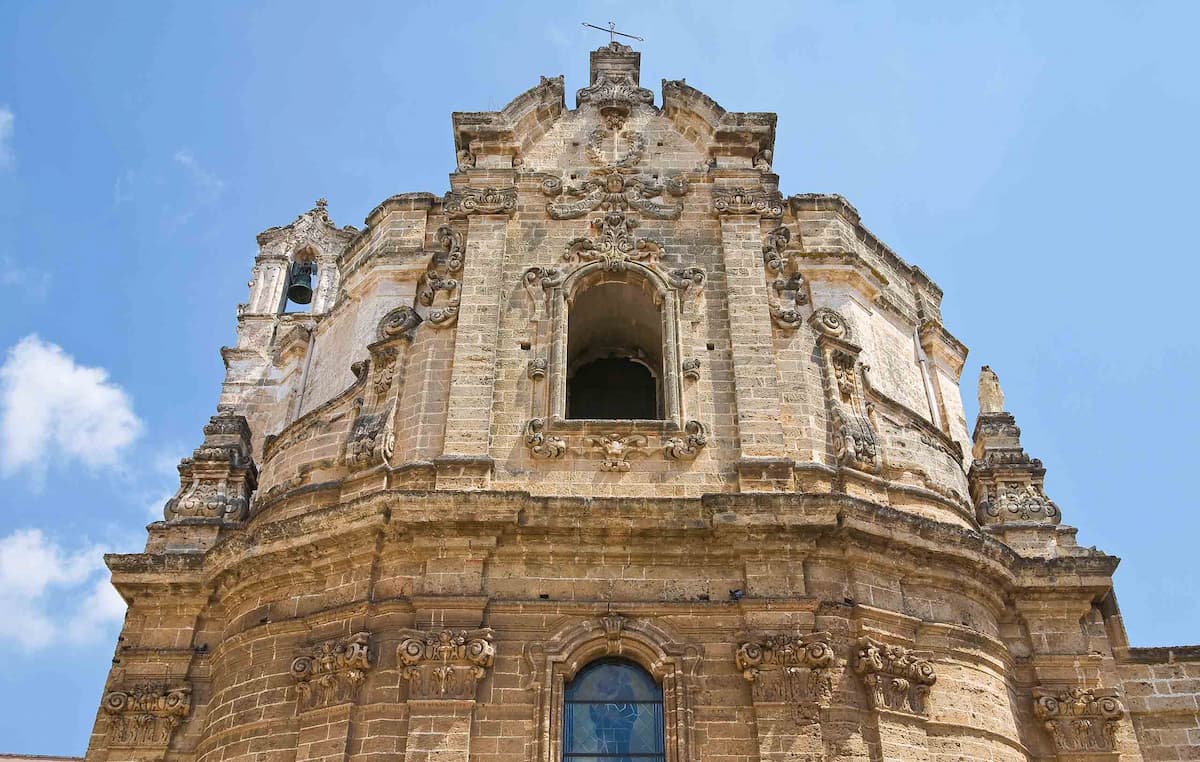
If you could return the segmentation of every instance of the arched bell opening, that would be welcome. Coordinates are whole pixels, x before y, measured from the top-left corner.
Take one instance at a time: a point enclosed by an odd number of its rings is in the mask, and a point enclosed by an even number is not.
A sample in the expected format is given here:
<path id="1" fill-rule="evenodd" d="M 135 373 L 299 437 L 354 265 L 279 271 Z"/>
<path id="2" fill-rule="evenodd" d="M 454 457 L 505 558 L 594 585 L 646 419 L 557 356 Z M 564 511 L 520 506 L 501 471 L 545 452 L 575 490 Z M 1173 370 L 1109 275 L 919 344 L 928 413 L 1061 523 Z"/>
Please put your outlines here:
<path id="1" fill-rule="evenodd" d="M 288 313 L 309 312 L 312 308 L 312 303 L 318 280 L 318 268 L 316 260 L 316 252 L 311 248 L 306 248 L 297 252 L 292 258 L 288 271 L 287 285 L 283 297 L 281 312 Z"/>
<path id="2" fill-rule="evenodd" d="M 664 419 L 663 386 L 663 329 L 662 302 L 652 284 L 642 277 L 627 270 L 619 275 L 603 274 L 581 283 L 571 297 L 567 321 L 566 408 L 568 419 L 632 420 Z"/>

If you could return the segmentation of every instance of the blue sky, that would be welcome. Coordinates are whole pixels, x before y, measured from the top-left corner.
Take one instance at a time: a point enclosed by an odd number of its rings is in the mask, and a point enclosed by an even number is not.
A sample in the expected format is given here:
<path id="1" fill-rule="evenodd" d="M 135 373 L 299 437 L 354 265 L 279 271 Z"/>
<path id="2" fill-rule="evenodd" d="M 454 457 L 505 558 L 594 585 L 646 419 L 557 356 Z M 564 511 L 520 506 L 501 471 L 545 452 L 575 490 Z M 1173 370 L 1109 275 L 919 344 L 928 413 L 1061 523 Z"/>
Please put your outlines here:
<path id="1" fill-rule="evenodd" d="M 732 7 L 727 3 L 340 4 L 292 1 L 252 7 L 221 3 L 7 3 L 0 4 L 0 521 L 0 644 L 10 656 L 0 678 L 0 752 L 83 753 L 121 618 L 98 558 L 102 549 L 141 550 L 143 531 L 177 484 L 173 465 L 200 442 L 200 428 L 213 411 L 223 371 L 218 348 L 233 341 L 236 305 L 245 299 L 257 231 L 288 222 L 323 195 L 337 224 L 357 224 L 382 198 L 404 191 L 444 192 L 454 161 L 449 112 L 496 109 L 545 75 L 566 74 L 568 98 L 587 82 L 587 52 L 608 39 L 579 25 L 611 20 L 643 36 L 643 85 L 684 77 L 728 109 L 779 113 L 775 166 L 785 192 L 837 192 L 849 197 L 873 231 L 945 288 L 945 324 L 972 349 L 963 385 L 973 421 L 975 376 L 984 362 L 998 371 L 1029 452 L 1048 467 L 1047 489 L 1081 540 L 1123 558 L 1116 586 L 1132 641 L 1142 646 L 1200 642 L 1200 576 L 1195 567 L 1200 508 L 1193 490 L 1200 343 L 1195 330 L 1197 247 L 1191 231 L 1200 163 L 1197 141 L 1200 3 L 786 3 Z"/>

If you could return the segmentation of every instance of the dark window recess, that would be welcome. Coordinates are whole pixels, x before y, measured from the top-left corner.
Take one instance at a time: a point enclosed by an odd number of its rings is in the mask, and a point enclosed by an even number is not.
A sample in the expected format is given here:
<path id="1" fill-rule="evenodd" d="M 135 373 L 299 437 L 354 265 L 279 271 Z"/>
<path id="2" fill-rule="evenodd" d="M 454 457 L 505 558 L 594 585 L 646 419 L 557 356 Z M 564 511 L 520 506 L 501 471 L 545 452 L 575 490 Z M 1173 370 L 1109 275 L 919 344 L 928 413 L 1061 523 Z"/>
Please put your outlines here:
<path id="1" fill-rule="evenodd" d="M 568 419 L 654 419 L 658 418 L 656 384 L 654 377 L 645 365 L 630 359 L 615 358 L 594 360 L 578 368 L 567 384 Z"/>
<path id="2" fill-rule="evenodd" d="M 618 660 L 603 660 L 587 666 L 566 688 L 563 718 L 563 759 L 568 762 L 662 762 L 665 758 L 662 688 L 636 664 Z"/>

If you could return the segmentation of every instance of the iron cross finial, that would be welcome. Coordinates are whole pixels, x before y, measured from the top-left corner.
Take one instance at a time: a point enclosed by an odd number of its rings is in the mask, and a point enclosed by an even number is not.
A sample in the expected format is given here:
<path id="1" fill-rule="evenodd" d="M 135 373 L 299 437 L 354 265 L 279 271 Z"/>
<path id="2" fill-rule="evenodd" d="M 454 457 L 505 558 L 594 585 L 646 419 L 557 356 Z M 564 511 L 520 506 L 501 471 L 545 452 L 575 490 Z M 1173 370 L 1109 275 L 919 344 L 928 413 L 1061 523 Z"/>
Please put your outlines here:
<path id="1" fill-rule="evenodd" d="M 610 43 L 615 42 L 615 37 L 619 35 L 625 37 L 635 40 L 644 42 L 644 38 L 630 34 L 617 31 L 615 22 L 609 21 L 607 28 L 598 26 L 585 22 L 582 23 L 583 26 L 610 33 Z"/>

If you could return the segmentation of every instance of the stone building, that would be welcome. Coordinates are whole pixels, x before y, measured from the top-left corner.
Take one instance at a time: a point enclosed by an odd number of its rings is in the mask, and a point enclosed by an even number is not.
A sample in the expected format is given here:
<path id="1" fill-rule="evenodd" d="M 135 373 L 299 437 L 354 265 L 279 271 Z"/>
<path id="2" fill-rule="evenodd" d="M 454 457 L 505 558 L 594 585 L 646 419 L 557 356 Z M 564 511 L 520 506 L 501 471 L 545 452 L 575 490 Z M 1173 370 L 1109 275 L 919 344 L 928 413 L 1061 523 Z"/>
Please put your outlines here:
<path id="1" fill-rule="evenodd" d="M 969 430 L 958 388 L 967 350 L 941 322 L 939 287 L 871 234 L 846 198 L 818 193 L 783 197 L 771 168 L 775 115 L 729 112 L 683 81 L 664 81 L 660 98 L 639 83 L 640 54 L 615 42 L 591 53 L 589 83 L 566 108 L 564 78 L 545 79 L 498 111 L 453 114 L 457 166 L 446 194 L 403 193 L 384 200 L 359 228 L 335 226 L 321 201 L 290 224 L 260 233 L 248 302 L 237 309 L 237 345 L 221 350 L 228 370 L 217 408 L 143 552 L 106 558 L 129 609 L 88 750 L 88 760 L 444 762 L 734 762 L 798 760 L 1200 760 L 1200 647 L 1130 648 L 1112 590 L 1116 558 L 1082 546 L 1043 489 L 1044 466 L 1025 452 L 994 373 L 983 370 L 979 420 Z"/>

